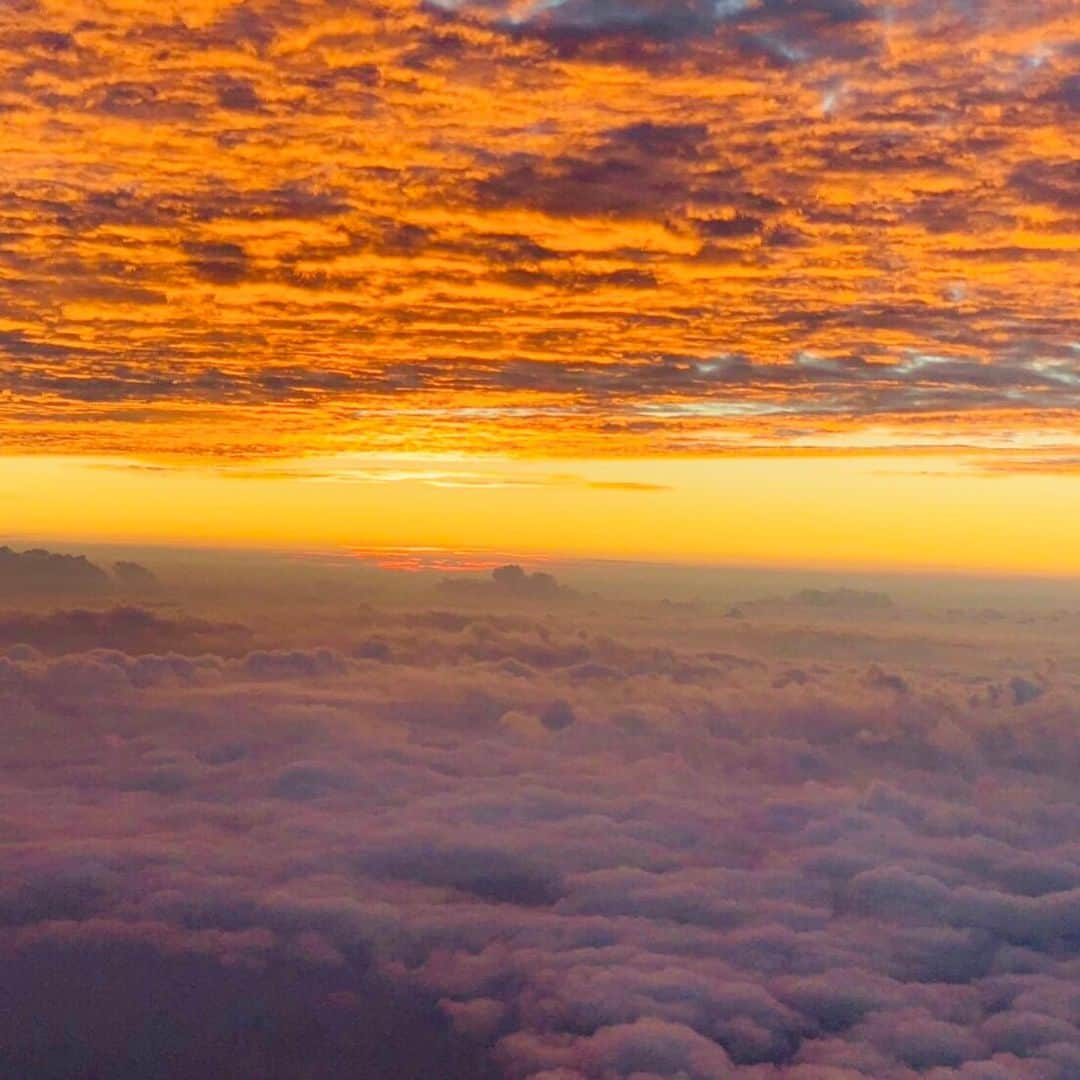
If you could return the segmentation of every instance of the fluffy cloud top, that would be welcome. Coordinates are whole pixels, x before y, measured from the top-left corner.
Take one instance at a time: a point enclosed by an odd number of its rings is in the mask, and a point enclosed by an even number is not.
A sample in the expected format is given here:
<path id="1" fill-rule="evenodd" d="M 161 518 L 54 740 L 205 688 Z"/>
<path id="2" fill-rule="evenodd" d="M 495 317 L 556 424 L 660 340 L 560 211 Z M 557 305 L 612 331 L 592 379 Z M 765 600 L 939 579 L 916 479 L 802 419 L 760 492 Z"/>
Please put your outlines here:
<path id="1" fill-rule="evenodd" d="M 927 616 L 899 602 L 858 611 L 802 604 L 743 615 L 667 606 L 489 613 L 400 606 L 347 610 L 307 628 L 322 644 L 298 642 L 299 611 L 285 637 L 273 612 L 253 617 L 255 651 L 213 654 L 198 636 L 145 656 L 63 637 L 64 619 L 54 617 L 55 643 L 9 645 L 0 661 L 2 708 L 0 947 L 7 972 L 1 1062 L 26 1076 L 262 1076 L 508 1077 L 512 1080 L 853 1080 L 1069 1079 L 1080 1069 L 1080 878 L 1076 638 L 1060 630 L 1077 614 L 1047 613 L 989 622 L 975 613 Z M 1011 693 L 1014 678 L 1039 686 L 1038 696 Z"/>

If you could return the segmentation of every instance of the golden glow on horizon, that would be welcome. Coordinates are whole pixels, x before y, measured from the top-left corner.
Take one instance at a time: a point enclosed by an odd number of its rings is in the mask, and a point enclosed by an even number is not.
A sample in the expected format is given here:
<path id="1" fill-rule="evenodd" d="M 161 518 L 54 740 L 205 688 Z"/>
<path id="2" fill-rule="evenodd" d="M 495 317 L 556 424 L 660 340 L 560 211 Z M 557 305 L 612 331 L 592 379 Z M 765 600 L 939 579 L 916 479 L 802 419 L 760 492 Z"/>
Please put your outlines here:
<path id="1" fill-rule="evenodd" d="M 171 542 L 363 552 L 381 548 L 399 552 L 405 542 L 453 551 L 568 557 L 606 557 L 750 564 L 932 568 L 1080 575 L 1080 515 L 1060 512 L 1076 496 L 1075 476 L 978 473 L 952 458 L 748 458 L 573 462 L 574 472 L 552 474 L 537 463 L 450 459 L 350 463 L 351 477 L 341 461 L 297 463 L 296 471 L 232 475 L 198 469 L 139 468 L 121 461 L 27 458 L 0 461 L 0 499 L 26 539 Z"/>

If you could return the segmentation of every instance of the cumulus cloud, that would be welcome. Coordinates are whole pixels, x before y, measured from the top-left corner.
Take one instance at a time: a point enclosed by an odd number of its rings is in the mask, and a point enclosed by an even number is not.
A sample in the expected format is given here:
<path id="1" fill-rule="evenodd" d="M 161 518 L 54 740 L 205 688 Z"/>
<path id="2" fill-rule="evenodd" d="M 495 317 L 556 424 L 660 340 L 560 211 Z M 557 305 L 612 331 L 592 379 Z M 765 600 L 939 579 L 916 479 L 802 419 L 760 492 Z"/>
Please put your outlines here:
<path id="1" fill-rule="evenodd" d="M 470 575 L 444 579 L 440 587 L 447 597 L 458 600 L 462 599 L 548 603 L 581 599 L 575 591 L 560 585 L 553 575 L 544 571 L 528 572 L 515 563 L 494 568 L 487 581 L 478 581 Z"/>
<path id="2" fill-rule="evenodd" d="M 80 596 L 106 595 L 119 589 L 131 593 L 145 593 L 157 591 L 161 584 L 151 570 L 139 563 L 129 560 L 116 561 L 107 571 L 83 555 L 61 554 L 38 548 L 18 551 L 3 545 L 0 549 L 0 586 L 7 596 L 31 599 L 35 597 Z"/>
<path id="3" fill-rule="evenodd" d="M 61 593 L 92 593 L 107 590 L 109 582 L 107 574 L 84 556 L 56 554 L 42 549 L 32 549 L 19 552 L 5 546 L 0 548 L 0 584 L 6 594 Z"/>
<path id="4" fill-rule="evenodd" d="M 8 972 L 0 1056 L 6 1070 L 65 1079 L 91 1071 L 165 1077 L 220 1072 L 238 1076 L 365 1075 L 581 1080 L 1017 1077 L 1068 1080 L 1080 1058 L 1076 947 L 1080 939 L 1075 648 L 1057 616 L 929 612 L 905 597 L 888 606 L 789 604 L 732 621 L 723 607 L 615 604 L 496 614 L 408 605 L 247 611 L 258 648 L 214 649 L 223 624 L 194 615 L 138 623 L 159 653 L 116 644 L 112 614 L 88 621 L 61 656 L 44 639 L 5 646 L 0 672 L 5 739 L 0 750 L 0 948 Z M 1012 679 L 1040 687 L 1040 695 L 1016 694 Z M 54 634 L 71 614 L 45 618 Z"/>

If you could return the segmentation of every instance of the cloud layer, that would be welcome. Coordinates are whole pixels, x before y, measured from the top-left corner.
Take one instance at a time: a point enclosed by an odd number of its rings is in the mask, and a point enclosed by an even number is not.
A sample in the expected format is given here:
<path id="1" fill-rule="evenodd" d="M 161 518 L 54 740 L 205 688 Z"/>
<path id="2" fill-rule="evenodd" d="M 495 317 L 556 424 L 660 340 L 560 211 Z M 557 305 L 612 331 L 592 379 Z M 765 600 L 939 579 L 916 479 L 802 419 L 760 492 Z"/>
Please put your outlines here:
<path id="1" fill-rule="evenodd" d="M 178 457 L 474 446 L 482 422 L 486 450 L 549 449 L 553 430 L 565 454 L 657 453 L 903 428 L 931 441 L 947 427 L 977 444 L 1005 431 L 1051 429 L 1074 441 L 1080 372 L 1075 351 L 1077 166 L 1068 135 L 1077 113 L 1075 6 L 1063 0 L 1027 4 L 753 0 L 665 3 L 630 0 L 339 3 L 214 0 L 179 12 L 168 4 L 76 4 L 31 0 L 0 14 L 0 103 L 7 182 L 0 191 L 0 418 L 9 446 Z"/>
<path id="2" fill-rule="evenodd" d="M 683 1079 L 1066 1080 L 1080 1068 L 1080 1000 L 1076 995 L 1080 913 L 1076 612 L 926 611 L 856 590 L 820 591 L 737 611 L 608 601 L 481 594 L 493 611 L 393 605 L 252 616 L 252 648 L 213 654 L 205 619 L 176 620 L 164 651 L 140 655 L 61 636 L 70 618 L 60 611 L 38 626 L 38 644 L 5 645 L 0 670 L 5 726 L 0 812 L 4 841 L 0 930 L 13 1032 L 7 1059 L 59 1078 L 88 1062 L 118 1069 L 117 1033 L 141 1032 L 126 1066 L 135 1076 L 179 1076 L 196 1061 L 218 1068 L 222 1031 L 235 1049 L 229 1075 L 307 1076 L 269 1032 L 292 1030 L 325 1075 L 430 1076 L 423 1046 L 440 1046 L 448 1075 L 540 1080 Z M 91 971 L 116 1023 L 72 1001 Z M 64 1040 L 34 1043 L 28 1032 L 61 1031 L 67 1011 L 80 1020 Z M 175 1072 L 164 1054 L 184 1045 Z"/>

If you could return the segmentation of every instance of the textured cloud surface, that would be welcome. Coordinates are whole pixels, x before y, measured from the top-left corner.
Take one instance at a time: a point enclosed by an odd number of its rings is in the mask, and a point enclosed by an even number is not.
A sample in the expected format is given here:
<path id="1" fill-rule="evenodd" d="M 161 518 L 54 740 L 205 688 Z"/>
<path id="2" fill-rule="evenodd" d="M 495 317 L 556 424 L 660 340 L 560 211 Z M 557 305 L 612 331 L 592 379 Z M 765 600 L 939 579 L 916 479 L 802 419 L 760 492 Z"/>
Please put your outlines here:
<path id="1" fill-rule="evenodd" d="M 873 429 L 876 442 L 939 438 L 994 445 L 1003 433 L 1039 431 L 1050 461 L 1075 440 L 1080 374 L 1077 364 L 1077 11 L 1068 0 L 945 2 L 854 0 L 728 0 L 658 3 L 651 0 L 432 0 L 157 3 L 24 0 L 0 12 L 0 107 L 5 168 L 0 195 L 0 419 L 6 443 L 30 450 L 190 455 L 469 448 L 546 452 L 557 429 L 560 453 L 623 454 L 808 442 Z"/>
<path id="2" fill-rule="evenodd" d="M 508 1077 L 512 1080 L 721 1080 L 913 1080 L 1067 1080 L 1080 1070 L 1080 867 L 1078 610 L 922 609 L 906 598 L 853 589 L 817 589 L 736 609 L 577 595 L 480 592 L 465 611 L 447 609 L 448 594 L 375 608 L 331 599 L 288 615 L 252 614 L 249 641 L 215 615 L 144 616 L 162 651 L 93 647 L 136 615 L 56 612 L 31 624 L 36 643 L 2 645 L 0 946 L 6 971 L 0 1059 L 22 1076 L 246 1076 Z"/>

